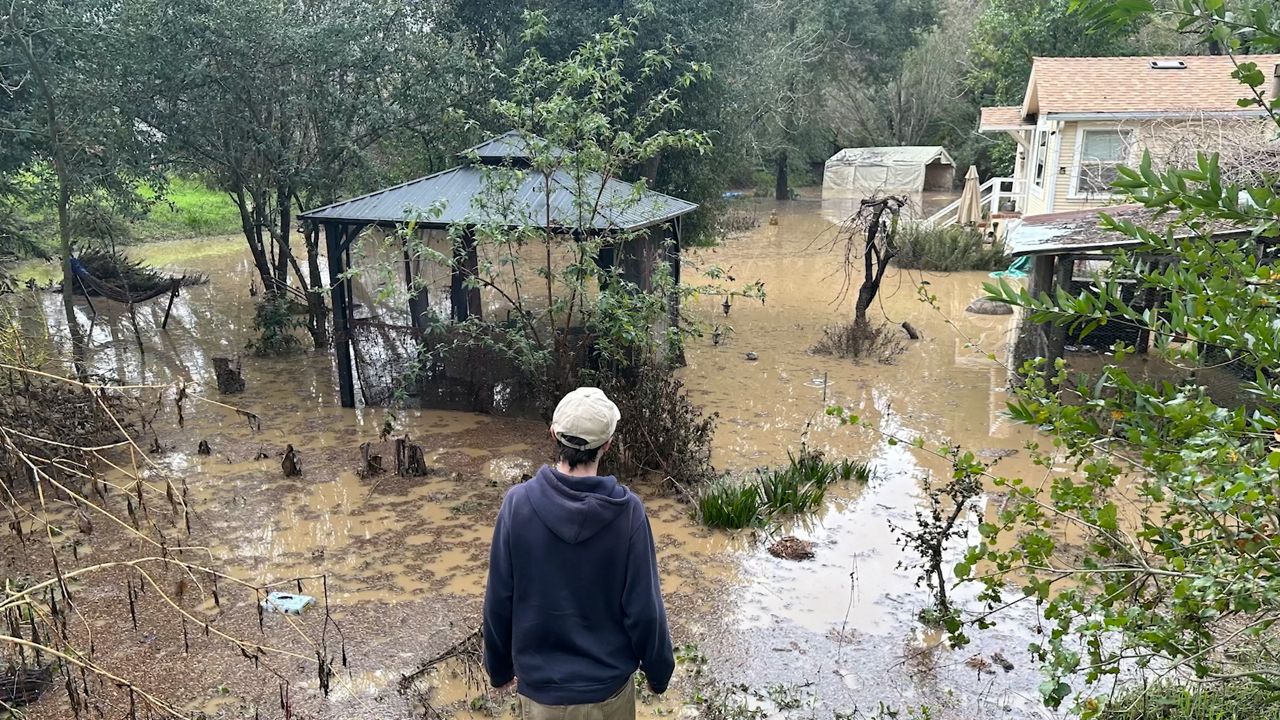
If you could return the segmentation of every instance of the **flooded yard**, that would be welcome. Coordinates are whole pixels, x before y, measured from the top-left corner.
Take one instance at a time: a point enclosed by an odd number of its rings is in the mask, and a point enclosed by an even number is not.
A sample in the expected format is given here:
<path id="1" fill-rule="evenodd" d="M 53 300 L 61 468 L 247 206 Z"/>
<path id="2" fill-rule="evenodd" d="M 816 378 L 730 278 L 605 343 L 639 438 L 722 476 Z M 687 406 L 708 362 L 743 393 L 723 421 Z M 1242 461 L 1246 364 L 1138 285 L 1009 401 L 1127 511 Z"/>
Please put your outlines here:
<path id="1" fill-rule="evenodd" d="M 686 660 L 671 693 L 645 706 L 654 717 L 677 712 L 688 699 L 697 672 L 757 690 L 761 708 L 809 717 L 874 717 L 886 707 L 905 713 L 928 706 L 931 718 L 1048 718 L 1036 691 L 1041 678 L 1025 648 L 1038 629 L 1033 607 L 1015 606 L 965 648 L 951 649 L 916 617 L 929 601 L 890 526 L 912 527 L 930 474 L 950 474 L 946 461 L 888 438 L 923 439 L 927 449 L 956 443 L 992 459 L 1003 476 L 1044 477 L 1023 449 L 1035 432 L 1004 417 L 1006 372 L 1000 363 L 1013 330 L 1009 317 L 966 314 L 987 274 L 891 271 L 873 315 L 895 325 L 907 320 L 923 334 L 890 364 L 860 363 L 810 353 L 825 326 L 851 317 L 851 301 L 837 302 L 842 267 L 829 242 L 848 201 L 804 201 L 756 206 L 761 217 L 778 217 L 717 247 L 686 252 L 687 275 L 714 264 L 743 281 L 763 280 L 767 301 L 738 300 L 726 317 L 720 296 L 703 295 L 687 308 L 709 331 L 689 343 L 683 379 L 696 403 L 719 416 L 713 460 L 718 469 L 743 471 L 783 462 L 802 445 L 871 464 L 872 482 L 833 486 L 820 513 L 777 531 L 814 542 L 816 557 L 803 563 L 774 558 L 765 532 L 718 532 L 699 527 L 687 507 L 639 482 L 653 521 L 675 642 Z M 399 410 L 394 432 L 424 446 L 431 473 L 425 478 L 359 475 L 361 443 L 388 452 L 382 433 L 388 410 L 339 408 L 331 355 L 314 352 L 278 360 L 244 356 L 245 394 L 221 399 L 261 418 L 259 430 L 231 407 L 189 402 L 181 428 L 167 404 L 155 423 L 155 473 L 186 478 L 195 512 L 190 543 L 208 546 L 207 562 L 254 584 L 312 575 L 301 590 L 327 597 L 350 663 L 337 669 L 330 697 L 320 697 L 310 648 L 279 615 L 264 619 L 268 639 L 299 654 L 275 667 L 293 689 L 291 708 L 300 718 L 399 718 L 414 713 L 414 700 L 398 691 L 398 678 L 466 637 L 478 626 L 491 527 L 504 490 L 549 457 L 545 428 L 537 422 L 446 411 Z M 92 329 L 93 370 L 135 384 L 185 383 L 193 394 L 217 397 L 211 357 L 240 355 L 253 332 L 252 267 L 241 238 L 139 246 L 132 254 L 164 269 L 208 273 L 209 284 L 183 290 L 166 332 L 159 331 L 163 302 L 137 308 L 146 351 L 140 354 L 124 310 L 104 301 Z M 143 668 L 141 686 L 187 699 L 185 710 L 215 718 L 279 716 L 278 677 L 255 671 L 235 650 L 195 635 L 183 655 L 184 626 L 142 601 L 154 624 L 132 629 L 123 585 L 109 585 L 79 603 L 107 661 Z M 27 329 L 64 337 L 59 297 L 40 293 L 19 298 Z M 432 705 L 471 714 L 503 708 L 470 701 L 484 693 L 443 672 Z M 127 539 L 104 532 L 76 539 L 82 564 L 136 552 Z M 253 597 L 242 597 L 230 628 L 258 633 Z M 879 430 L 842 426 L 824 412 L 831 404 L 846 407 Z M 288 443 L 298 450 L 303 476 L 282 478 L 279 457 Z M 32 717 L 64 717 L 58 691 L 32 709 Z M 24 550 L 5 537 L 4 558 L 22 570 Z M 314 613 L 297 620 L 314 637 L 325 623 Z M 921 282 L 938 298 L 936 307 L 918 299 Z M 213 452 L 196 454 L 203 439 Z"/>

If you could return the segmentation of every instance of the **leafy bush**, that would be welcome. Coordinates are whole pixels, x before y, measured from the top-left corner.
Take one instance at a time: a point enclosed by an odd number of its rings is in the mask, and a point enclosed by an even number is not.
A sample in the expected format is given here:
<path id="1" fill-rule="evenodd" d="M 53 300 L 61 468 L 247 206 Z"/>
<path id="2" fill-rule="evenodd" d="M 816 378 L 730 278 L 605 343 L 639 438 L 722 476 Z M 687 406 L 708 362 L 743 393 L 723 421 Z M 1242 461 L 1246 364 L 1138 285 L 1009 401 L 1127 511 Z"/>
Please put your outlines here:
<path id="1" fill-rule="evenodd" d="M 829 355 L 849 359 L 872 358 L 884 364 L 890 364 L 894 357 L 906 350 L 906 346 L 902 339 L 903 330 L 888 323 L 874 324 L 853 322 L 824 328 L 823 337 L 810 349 L 814 354 Z"/>
<path id="2" fill-rule="evenodd" d="M 254 326 L 258 333 L 258 337 L 249 341 L 246 346 L 258 356 L 282 355 L 301 350 L 302 344 L 294 332 L 306 327 L 305 320 L 296 314 L 297 307 L 287 300 L 279 298 L 269 298 L 257 304 L 255 311 Z"/>
<path id="3" fill-rule="evenodd" d="M 711 464 L 711 444 L 717 415 L 707 416 L 689 399 L 682 382 L 667 369 L 659 367 L 639 367 L 634 370 L 616 374 L 584 373 L 579 377 L 582 384 L 597 384 L 619 406 L 621 417 L 616 433 L 614 462 L 617 472 L 625 475 L 656 474 L 687 498 L 697 497 L 699 488 L 715 481 L 717 476 Z"/>
<path id="4" fill-rule="evenodd" d="M 973 270 L 996 270 L 1006 268 L 1010 261 L 1004 243 L 997 241 L 989 243 L 981 232 L 957 225 L 930 227 L 922 223 L 904 223 L 896 239 L 897 254 L 892 261 L 900 268 L 947 272 Z"/>

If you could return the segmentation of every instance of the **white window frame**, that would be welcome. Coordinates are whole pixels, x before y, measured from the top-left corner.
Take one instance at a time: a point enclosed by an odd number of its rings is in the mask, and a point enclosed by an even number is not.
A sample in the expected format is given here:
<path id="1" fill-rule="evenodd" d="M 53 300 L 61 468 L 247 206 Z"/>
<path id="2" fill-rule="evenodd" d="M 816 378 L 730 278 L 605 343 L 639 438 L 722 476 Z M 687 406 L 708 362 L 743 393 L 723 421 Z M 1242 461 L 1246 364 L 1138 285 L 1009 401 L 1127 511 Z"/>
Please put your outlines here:
<path id="1" fill-rule="evenodd" d="M 1029 158 L 1028 167 L 1027 184 L 1032 194 L 1039 199 L 1043 199 L 1050 181 L 1052 148 L 1051 146 L 1053 138 L 1050 134 L 1048 125 L 1038 125 L 1031 137 L 1031 142 L 1027 156 Z M 1044 159 L 1044 175 L 1037 180 L 1037 168 L 1040 156 L 1039 151 L 1043 140 L 1045 150 Z"/>
<path id="2" fill-rule="evenodd" d="M 1076 132 L 1076 137 L 1070 184 L 1068 194 L 1068 198 L 1075 200 L 1111 200 L 1122 196 L 1111 191 L 1082 191 L 1080 187 L 1080 181 L 1083 169 L 1083 152 L 1085 133 L 1090 132 L 1110 132 L 1128 136 L 1132 138 L 1133 131 L 1116 125 L 1104 124 L 1091 124 L 1079 123 Z M 1132 157 L 1124 157 L 1118 164 L 1132 164 Z M 1132 155 L 1131 148 L 1128 155 Z"/>

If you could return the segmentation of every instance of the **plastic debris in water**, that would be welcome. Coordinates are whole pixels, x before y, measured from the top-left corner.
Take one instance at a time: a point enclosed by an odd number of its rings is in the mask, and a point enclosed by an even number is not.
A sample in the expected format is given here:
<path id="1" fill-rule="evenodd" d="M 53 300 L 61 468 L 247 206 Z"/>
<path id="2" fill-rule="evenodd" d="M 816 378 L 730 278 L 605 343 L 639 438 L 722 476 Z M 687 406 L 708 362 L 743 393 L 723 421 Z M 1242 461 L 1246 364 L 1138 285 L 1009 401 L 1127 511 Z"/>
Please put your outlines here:
<path id="1" fill-rule="evenodd" d="M 315 603 L 315 598 L 306 595 L 271 592 L 262 602 L 263 609 L 268 612 L 299 615 L 308 607 Z"/>

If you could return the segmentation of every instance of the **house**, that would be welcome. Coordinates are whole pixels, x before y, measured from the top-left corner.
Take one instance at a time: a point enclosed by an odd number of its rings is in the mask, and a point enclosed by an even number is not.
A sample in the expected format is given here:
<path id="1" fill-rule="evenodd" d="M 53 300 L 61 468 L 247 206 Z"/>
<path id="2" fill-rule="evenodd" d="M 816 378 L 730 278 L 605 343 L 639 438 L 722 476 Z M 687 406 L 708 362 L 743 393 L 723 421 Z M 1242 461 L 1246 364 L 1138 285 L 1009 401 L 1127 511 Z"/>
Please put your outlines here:
<path id="1" fill-rule="evenodd" d="M 1110 187 L 1120 165 L 1137 166 L 1145 150 L 1174 162 L 1194 162 L 1195 151 L 1240 148 L 1243 133 L 1262 143 L 1275 139 L 1275 126 L 1257 104 L 1243 106 L 1237 101 L 1250 95 L 1250 90 L 1232 75 L 1237 62 L 1254 62 L 1267 78 L 1260 91 L 1267 100 L 1280 96 L 1280 55 L 1220 56 L 1071 58 L 1035 58 L 1022 105 L 981 108 L 980 133 L 1008 133 L 1018 145 L 1012 178 L 992 178 L 983 185 L 983 199 L 993 218 L 1005 217 L 1005 233 L 1014 232 L 1023 217 L 1098 208 L 1117 202 Z M 935 222 L 946 225 L 948 218 L 938 218 Z"/>

